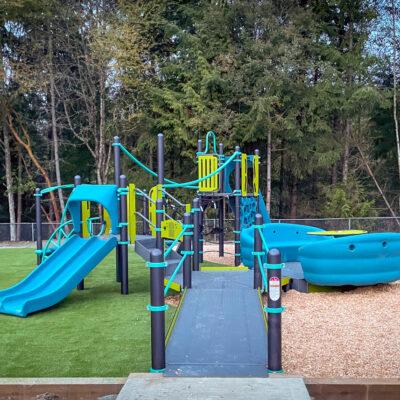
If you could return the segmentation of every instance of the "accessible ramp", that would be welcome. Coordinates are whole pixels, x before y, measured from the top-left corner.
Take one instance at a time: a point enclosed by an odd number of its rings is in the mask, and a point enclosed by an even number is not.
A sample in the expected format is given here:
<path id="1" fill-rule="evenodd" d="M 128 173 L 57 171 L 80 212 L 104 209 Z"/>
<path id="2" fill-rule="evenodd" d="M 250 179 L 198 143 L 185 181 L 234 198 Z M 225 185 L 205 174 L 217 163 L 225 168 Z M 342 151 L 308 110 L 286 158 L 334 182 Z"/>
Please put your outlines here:
<path id="1" fill-rule="evenodd" d="M 266 322 L 258 290 L 253 289 L 253 275 L 252 271 L 194 272 L 192 276 L 192 288 L 185 291 L 179 308 L 179 312 L 169 333 L 167 339 L 166 359 L 167 363 L 165 376 L 205 377 L 267 377 L 267 337 Z"/>
<path id="2" fill-rule="evenodd" d="M 65 298 L 78 284 L 83 279 L 90 273 L 117 244 L 117 238 L 113 236 L 106 239 L 101 239 L 97 237 L 92 237 L 88 239 L 81 238 L 77 235 L 73 235 L 47 259 L 46 259 L 38 266 L 26 277 L 16 285 L 7 289 L 0 291 L 0 313 L 24 317 L 31 313 L 48 308 L 56 304 Z"/>

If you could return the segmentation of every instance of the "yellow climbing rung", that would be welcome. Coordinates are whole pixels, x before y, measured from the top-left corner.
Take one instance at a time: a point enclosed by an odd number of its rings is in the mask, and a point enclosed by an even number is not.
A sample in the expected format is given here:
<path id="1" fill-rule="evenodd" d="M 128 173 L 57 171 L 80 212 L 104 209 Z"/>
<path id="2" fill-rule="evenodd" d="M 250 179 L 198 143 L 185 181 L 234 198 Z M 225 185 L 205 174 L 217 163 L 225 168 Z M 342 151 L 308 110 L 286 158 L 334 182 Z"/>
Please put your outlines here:
<path id="1" fill-rule="evenodd" d="M 81 209 L 82 223 L 82 237 L 87 238 L 90 236 L 90 233 L 89 233 L 87 221 L 90 217 L 90 202 L 88 201 L 82 201 Z"/>
<path id="2" fill-rule="evenodd" d="M 253 160 L 253 186 L 254 196 L 258 196 L 259 192 L 259 161 L 260 157 L 258 155 L 254 155 Z"/>
<path id="3" fill-rule="evenodd" d="M 247 154 L 243 153 L 241 155 L 241 188 L 242 196 L 247 196 Z"/>
<path id="4" fill-rule="evenodd" d="M 199 179 L 200 179 L 214 172 L 218 167 L 218 160 L 217 156 L 211 155 L 202 155 L 198 157 L 198 175 Z M 211 177 L 200 182 L 199 185 L 199 192 L 209 192 L 213 191 L 218 190 L 219 182 L 219 177 L 217 173 Z"/>

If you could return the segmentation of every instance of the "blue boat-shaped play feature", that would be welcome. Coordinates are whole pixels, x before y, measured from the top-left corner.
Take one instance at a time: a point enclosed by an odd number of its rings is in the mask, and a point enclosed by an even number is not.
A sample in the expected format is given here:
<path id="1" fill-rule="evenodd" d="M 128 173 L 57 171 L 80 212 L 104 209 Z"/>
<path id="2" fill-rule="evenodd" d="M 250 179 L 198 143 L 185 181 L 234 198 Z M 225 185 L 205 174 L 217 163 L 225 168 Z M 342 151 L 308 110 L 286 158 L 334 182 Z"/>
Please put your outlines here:
<path id="1" fill-rule="evenodd" d="M 304 273 L 305 280 L 315 285 L 337 286 L 348 285 L 361 286 L 392 282 L 400 279 L 400 233 L 372 233 L 331 239 L 324 241 L 310 243 L 299 248 L 299 257 Z"/>

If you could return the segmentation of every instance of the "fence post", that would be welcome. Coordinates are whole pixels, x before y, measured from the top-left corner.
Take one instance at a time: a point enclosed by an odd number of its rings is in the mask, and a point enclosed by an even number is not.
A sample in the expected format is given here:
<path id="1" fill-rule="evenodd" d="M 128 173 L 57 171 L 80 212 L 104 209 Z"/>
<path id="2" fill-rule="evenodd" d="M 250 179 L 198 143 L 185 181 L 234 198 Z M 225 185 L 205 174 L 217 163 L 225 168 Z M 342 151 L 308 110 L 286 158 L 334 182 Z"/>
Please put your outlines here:
<path id="1" fill-rule="evenodd" d="M 162 373 L 165 368 L 165 311 L 167 308 L 164 301 L 164 265 L 162 252 L 158 249 L 153 249 L 150 254 L 150 263 L 147 264 L 150 268 L 150 288 L 151 304 L 147 306 L 148 309 L 151 313 L 151 340 L 152 366 L 149 372 L 157 372 Z"/>
<path id="2" fill-rule="evenodd" d="M 195 271 L 199 271 L 200 260 L 199 255 L 199 243 L 200 245 L 199 238 L 200 240 L 199 233 L 199 226 L 200 202 L 199 198 L 195 198 L 192 203 L 193 223 L 193 258 L 193 270 Z"/>
<path id="3" fill-rule="evenodd" d="M 146 219 L 143 220 L 143 235 L 148 235 L 149 233 L 149 225 L 147 220 L 145 220 L 149 218 L 149 201 L 147 197 L 146 198 L 147 194 L 146 190 L 143 190 L 144 196 L 142 197 L 143 199 L 143 214 Z"/>
<path id="4" fill-rule="evenodd" d="M 120 139 L 117 135 L 116 137 L 115 135 L 113 144 L 114 156 L 114 182 L 118 189 L 120 186 L 121 165 L 120 154 L 120 149 L 119 145 L 120 143 Z M 116 250 L 116 282 L 121 282 L 121 272 L 120 251 L 121 253 L 120 245 L 117 245 Z M 120 213 L 119 215 L 119 220 L 120 218 Z"/>
<path id="5" fill-rule="evenodd" d="M 121 175 L 120 178 L 120 229 L 120 240 L 119 244 L 121 245 L 120 251 L 121 273 L 121 294 L 126 295 L 129 293 L 128 270 L 128 231 L 127 208 L 127 180 L 125 175 Z"/>
<path id="6" fill-rule="evenodd" d="M 234 238 L 235 246 L 235 258 L 234 262 L 235 266 L 239 266 L 241 261 L 240 232 L 240 208 L 241 190 L 240 185 L 241 187 L 241 157 L 239 153 L 234 160 L 235 164 L 235 172 L 234 176 L 235 180 L 235 188 L 234 192 L 235 204 L 235 210 L 234 214 L 235 218 L 235 227 L 234 232 L 235 240 Z M 236 145 L 235 150 L 236 152 L 240 152 L 240 147 Z"/>
<path id="7" fill-rule="evenodd" d="M 41 264 L 42 258 L 42 230 L 41 209 L 41 190 L 38 188 L 36 188 L 34 196 L 35 196 L 35 211 L 36 233 L 36 247 L 37 261 L 37 265 Z"/>
<path id="8" fill-rule="evenodd" d="M 281 315 L 284 309 L 281 304 L 281 255 L 278 249 L 271 249 L 268 254 L 267 272 L 268 286 L 268 301 L 266 309 L 268 316 L 268 372 L 277 373 L 282 373 L 282 348 Z"/>
<path id="9" fill-rule="evenodd" d="M 82 205 L 81 202 L 79 207 L 80 209 L 79 213 L 80 215 L 80 227 L 79 236 L 82 237 L 83 230 L 82 211 Z M 74 178 L 74 183 L 75 187 L 81 184 L 81 177 L 78 175 L 77 174 Z M 84 290 L 84 279 L 82 279 L 82 281 L 78 283 L 77 287 L 77 290 Z"/>
<path id="10" fill-rule="evenodd" d="M 183 288 L 192 288 L 192 269 L 191 264 L 192 266 L 191 254 L 187 253 L 188 254 L 185 259 L 183 266 Z M 187 228 L 184 233 L 183 240 L 183 251 L 188 252 L 192 251 L 192 241 L 193 229 Z M 186 226 L 192 224 L 192 217 L 190 213 L 185 213 L 183 221 Z"/>
<path id="11" fill-rule="evenodd" d="M 262 278 L 260 269 L 263 266 L 259 264 L 259 259 L 257 255 L 262 253 L 263 251 L 261 236 L 259 229 L 255 227 L 263 225 L 263 218 L 261 214 L 256 214 L 255 218 L 254 237 L 254 255 L 253 259 L 254 271 L 254 289 L 262 289 Z M 262 260 L 262 255 L 261 258 Z"/>

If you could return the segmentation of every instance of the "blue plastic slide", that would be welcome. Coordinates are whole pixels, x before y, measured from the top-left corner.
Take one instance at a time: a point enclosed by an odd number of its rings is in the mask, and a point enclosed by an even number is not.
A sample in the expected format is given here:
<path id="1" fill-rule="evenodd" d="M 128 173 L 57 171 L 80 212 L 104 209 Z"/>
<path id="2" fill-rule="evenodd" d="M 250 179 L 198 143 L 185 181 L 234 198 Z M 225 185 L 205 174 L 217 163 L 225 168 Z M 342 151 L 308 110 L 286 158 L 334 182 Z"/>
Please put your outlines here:
<path id="1" fill-rule="evenodd" d="M 97 237 L 92 237 L 88 239 L 84 239 L 76 235 L 74 235 L 53 253 L 50 257 L 45 260 L 26 277 L 13 287 L 0 291 L 0 313 L 24 317 L 31 313 L 53 306 L 65 298 L 89 272 L 93 270 L 103 259 L 117 244 L 117 238 L 113 236 L 103 240 Z"/>

